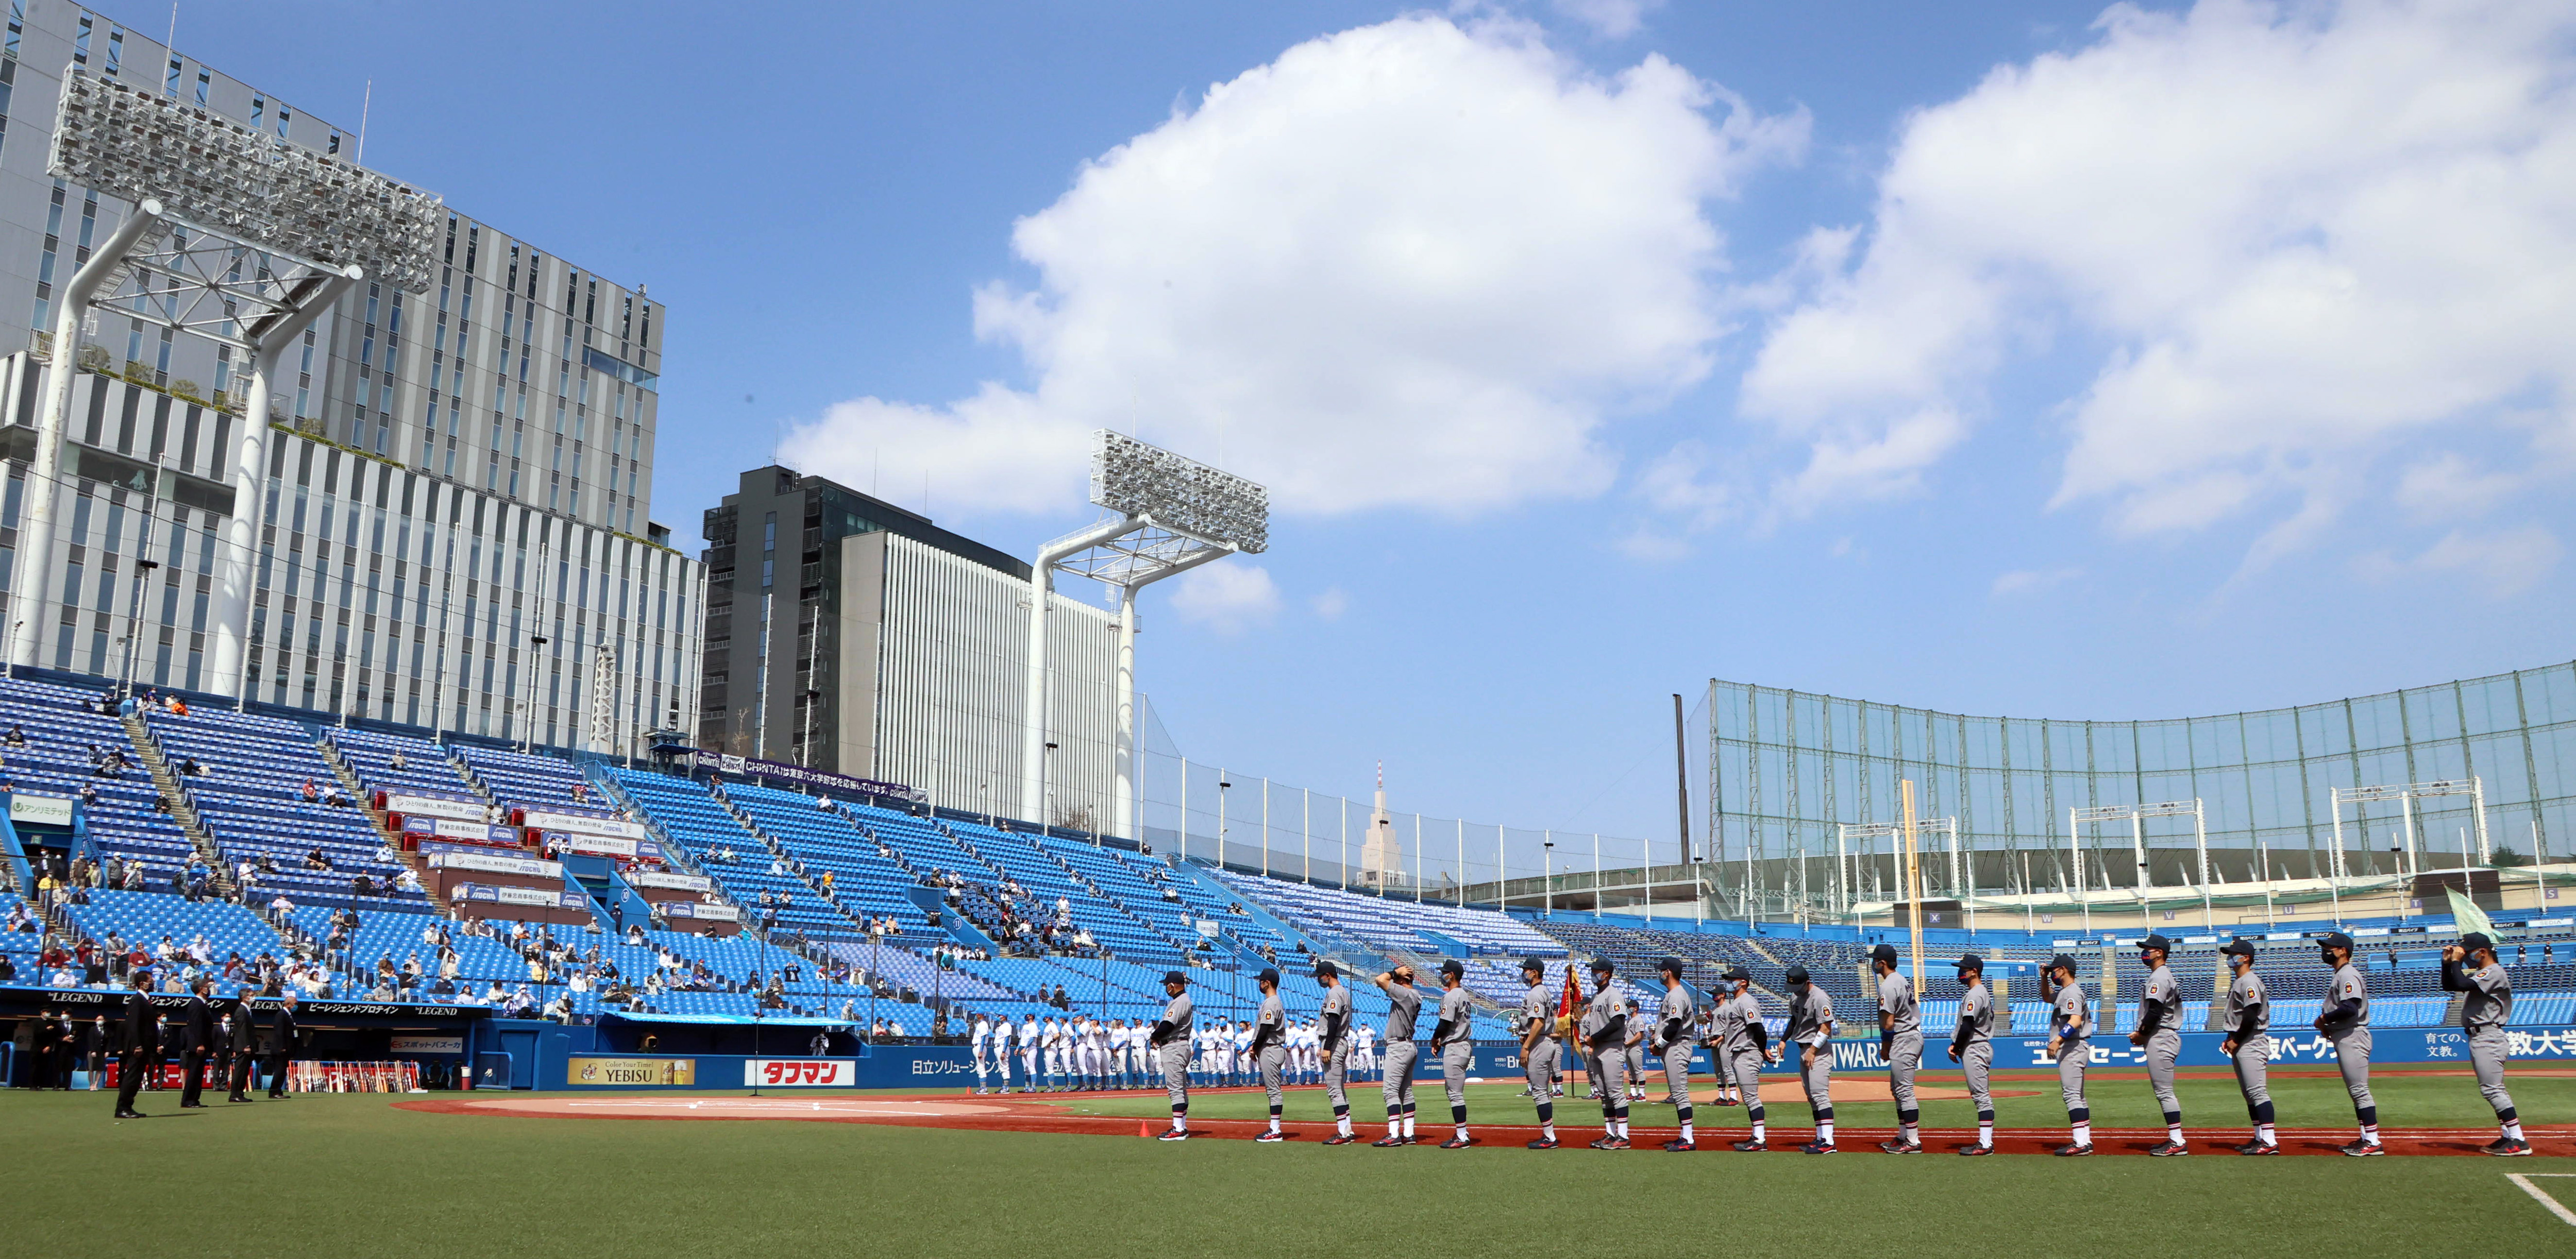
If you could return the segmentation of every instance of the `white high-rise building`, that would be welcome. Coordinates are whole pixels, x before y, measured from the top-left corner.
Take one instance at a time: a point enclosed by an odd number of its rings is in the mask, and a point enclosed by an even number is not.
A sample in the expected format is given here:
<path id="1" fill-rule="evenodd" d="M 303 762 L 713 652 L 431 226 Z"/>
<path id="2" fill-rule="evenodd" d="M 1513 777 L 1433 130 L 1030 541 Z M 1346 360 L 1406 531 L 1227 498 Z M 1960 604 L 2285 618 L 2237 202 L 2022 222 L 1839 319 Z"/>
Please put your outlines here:
<path id="1" fill-rule="evenodd" d="M 325 153 L 355 158 L 355 135 L 83 7 L 11 0 L 0 64 L 0 368 L 0 455 L 9 461 L 0 543 L 11 621 L 36 625 L 36 666 L 194 689 L 230 686 L 207 669 L 222 520 L 249 497 L 233 480 L 233 450 L 247 421 L 272 425 L 247 667 L 253 700 L 572 746 L 694 720 L 701 571 L 649 517 L 664 309 L 645 295 L 454 212 L 425 293 L 360 282 L 316 322 L 276 375 L 269 416 L 245 417 L 241 365 L 229 348 L 158 323 L 148 267 L 96 302 L 73 354 L 49 345 L 56 291 L 132 207 L 47 174 L 47 150 L 61 78 L 76 68 Z M 61 361 L 77 364 L 56 486 L 60 526 L 44 590 L 15 591 L 16 552 L 45 377 Z M 592 712 L 594 694 L 611 696 L 605 722 Z"/>
<path id="2" fill-rule="evenodd" d="M 1382 762 L 1378 767 L 1373 807 L 1362 844 L 1360 881 L 1362 886 L 1383 889 L 1402 885 L 1407 881 L 1403 868 L 1403 853 L 1387 803 Z"/>

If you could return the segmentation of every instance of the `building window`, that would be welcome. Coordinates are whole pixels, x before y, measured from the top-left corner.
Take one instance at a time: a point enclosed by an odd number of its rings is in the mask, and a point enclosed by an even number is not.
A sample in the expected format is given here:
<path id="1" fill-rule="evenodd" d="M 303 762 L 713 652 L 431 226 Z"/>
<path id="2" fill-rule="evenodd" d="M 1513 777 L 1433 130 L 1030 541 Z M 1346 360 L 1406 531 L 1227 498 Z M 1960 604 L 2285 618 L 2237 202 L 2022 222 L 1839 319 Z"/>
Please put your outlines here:
<path id="1" fill-rule="evenodd" d="M 85 14 L 79 18 L 77 31 L 74 43 L 74 64 L 84 66 L 89 65 L 89 49 L 93 28 L 92 19 Z M 68 652 L 68 639 L 66 639 L 66 657 Z"/>
<path id="2" fill-rule="evenodd" d="M 169 59 L 165 81 L 165 94 L 175 97 L 179 94 L 184 71 L 182 59 L 174 55 Z"/>
<path id="3" fill-rule="evenodd" d="M 250 115 L 250 125 L 254 130 L 261 129 L 264 125 L 266 103 L 263 96 L 254 95 L 251 106 Z"/>
<path id="4" fill-rule="evenodd" d="M 202 70 L 197 75 L 196 91 L 195 95 L 197 104 L 202 107 L 209 103 L 211 86 L 211 77 L 209 72 Z"/>

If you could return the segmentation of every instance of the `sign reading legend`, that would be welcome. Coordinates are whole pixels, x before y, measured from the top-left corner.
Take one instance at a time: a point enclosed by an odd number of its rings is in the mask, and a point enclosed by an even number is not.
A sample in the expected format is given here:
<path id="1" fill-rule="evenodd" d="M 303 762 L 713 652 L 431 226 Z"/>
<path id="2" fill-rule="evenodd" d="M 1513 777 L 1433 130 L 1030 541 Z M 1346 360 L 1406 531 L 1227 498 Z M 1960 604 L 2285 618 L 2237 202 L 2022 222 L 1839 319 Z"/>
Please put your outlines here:
<path id="1" fill-rule="evenodd" d="M 684 1087 L 695 1085 L 695 1061 L 691 1058 L 631 1058 L 571 1057 L 566 1065 L 568 1084 L 594 1087 L 619 1085 Z"/>

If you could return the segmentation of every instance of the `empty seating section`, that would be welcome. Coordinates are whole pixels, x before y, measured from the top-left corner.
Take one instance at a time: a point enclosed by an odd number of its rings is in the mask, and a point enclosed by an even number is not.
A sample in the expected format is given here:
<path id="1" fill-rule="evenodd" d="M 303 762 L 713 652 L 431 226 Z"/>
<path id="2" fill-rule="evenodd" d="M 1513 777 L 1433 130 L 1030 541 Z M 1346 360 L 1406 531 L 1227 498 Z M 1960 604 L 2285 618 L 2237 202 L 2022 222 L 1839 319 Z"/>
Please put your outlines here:
<path id="1" fill-rule="evenodd" d="M 181 780 L 200 822 L 232 865 L 264 855 L 274 859 L 277 872 L 261 874 L 259 885 L 267 895 L 282 893 L 298 903 L 344 904 L 354 901 L 353 877 L 362 874 L 384 892 L 403 867 L 379 855 L 384 838 L 355 803 L 339 807 L 302 798 L 308 783 L 324 794 L 338 789 L 337 780 L 310 732 L 294 722 L 259 715 L 200 711 L 184 716 L 156 712 L 147 717 L 153 739 L 175 770 L 184 759 L 195 759 L 205 772 Z M 365 898 L 363 903 L 425 905 L 426 894 L 416 890 Z M 329 869 L 308 868 L 307 855 L 318 851 Z"/>
<path id="2" fill-rule="evenodd" d="M 601 803 L 584 778 L 572 765 L 555 757 L 468 745 L 456 746 L 457 758 L 488 795 L 506 808 L 597 808 Z"/>
<path id="3" fill-rule="evenodd" d="M 617 770 L 614 779 L 630 801 L 674 843 L 756 924 L 765 913 L 774 912 L 778 928 L 821 939 L 848 938 L 856 932 L 855 924 L 794 873 L 703 786 L 691 780 L 641 771 Z M 759 899 L 767 892 L 773 903 L 764 910 Z M 733 860 L 722 859 L 728 849 Z"/>
<path id="4" fill-rule="evenodd" d="M 97 699 L 97 693 L 28 680 L 0 680 L 0 732 L 18 728 L 26 739 L 24 746 L 0 748 L 0 779 L 8 791 L 76 798 L 85 787 L 94 788 L 98 800 L 83 807 L 86 829 L 101 855 L 144 863 L 149 881 L 162 884 L 194 854 L 192 843 L 173 820 L 152 808 L 158 791 L 134 749 L 126 727 L 118 719 L 83 710 L 82 703 Z M 123 752 L 134 765 L 109 777 L 94 774 L 91 749 Z"/>
<path id="5" fill-rule="evenodd" d="M 848 916 L 863 918 L 894 917 L 907 937 L 929 945 L 943 936 L 925 925 L 923 912 L 902 890 L 915 881 L 890 859 L 842 813 L 817 808 L 812 797 L 749 784 L 729 787 L 726 797 L 760 835 L 776 842 L 787 856 L 805 863 L 802 885 L 820 900 L 823 874 L 832 874 L 831 900 Z M 849 939 L 860 935 L 859 923 L 844 920 L 817 928 L 818 939 Z"/>
<path id="6" fill-rule="evenodd" d="M 1318 919 L 1330 925 L 1320 934 L 1348 939 L 1372 947 L 1413 952 L 1442 952 L 1441 946 L 1424 931 L 1458 941 L 1475 952 L 1561 954 L 1562 943 L 1505 914 L 1334 890 L 1225 870 L 1216 876 L 1231 888 L 1258 901 L 1294 925 Z"/>
<path id="7" fill-rule="evenodd" d="M 476 791 L 449 756 L 449 749 L 431 740 L 358 729 L 329 731 L 327 741 L 370 793 L 387 790 L 410 791 L 442 795 L 476 795 Z M 394 762 L 397 756 L 402 759 L 399 769 Z"/>

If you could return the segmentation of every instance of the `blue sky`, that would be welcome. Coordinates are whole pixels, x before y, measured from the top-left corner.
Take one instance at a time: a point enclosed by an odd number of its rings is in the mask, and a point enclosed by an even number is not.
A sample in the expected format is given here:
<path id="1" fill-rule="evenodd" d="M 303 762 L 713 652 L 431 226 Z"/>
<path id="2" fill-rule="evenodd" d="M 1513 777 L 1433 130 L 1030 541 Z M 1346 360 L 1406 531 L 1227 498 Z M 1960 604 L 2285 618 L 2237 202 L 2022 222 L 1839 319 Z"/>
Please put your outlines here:
<path id="1" fill-rule="evenodd" d="M 2564 334 L 2576 309 L 2576 136 L 2567 3 L 2160 6 L 1542 2 L 1422 10 L 1376 5 L 348 5 L 183 5 L 181 48 L 347 128 L 372 77 L 367 162 L 671 305 L 654 514 L 694 547 L 698 513 L 773 452 L 928 512 L 1016 553 L 1082 522 L 1080 435 L 1105 423 L 1264 479 L 1279 491 L 1273 550 L 1148 595 L 1142 680 L 1185 753 L 1305 787 L 1359 793 L 1384 758 L 1400 807 L 1534 827 L 1668 834 L 1669 699 L 1717 677 L 1976 713 L 2101 718 L 2177 716 L 2314 701 L 2567 658 L 2569 482 L 2576 451 Z"/>

